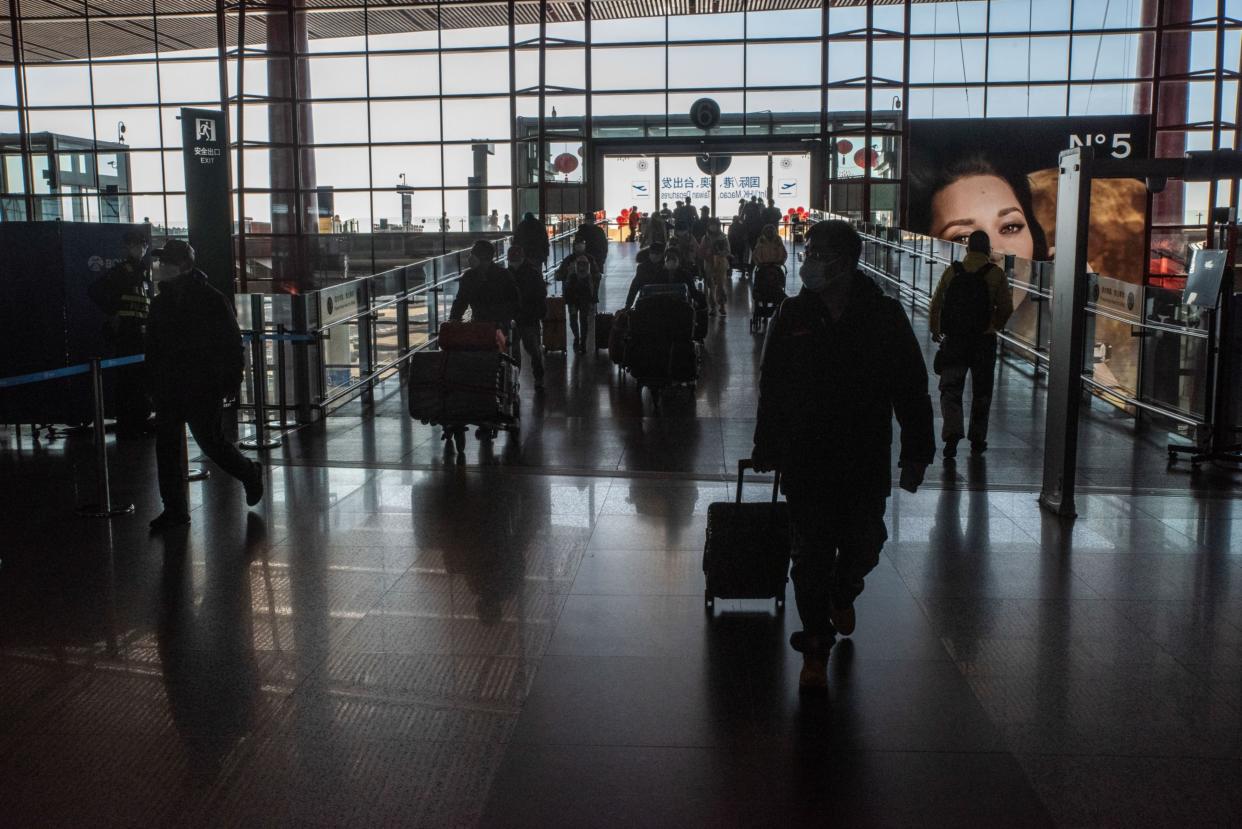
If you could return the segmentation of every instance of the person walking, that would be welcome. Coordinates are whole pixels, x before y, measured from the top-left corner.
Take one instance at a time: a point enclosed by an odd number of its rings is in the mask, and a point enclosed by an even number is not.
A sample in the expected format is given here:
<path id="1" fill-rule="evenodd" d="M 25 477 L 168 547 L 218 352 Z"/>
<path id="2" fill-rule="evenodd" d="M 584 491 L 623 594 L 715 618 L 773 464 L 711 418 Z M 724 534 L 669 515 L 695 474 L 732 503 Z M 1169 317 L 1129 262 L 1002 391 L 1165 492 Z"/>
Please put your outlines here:
<path id="1" fill-rule="evenodd" d="M 457 295 L 450 308 L 450 321 L 461 321 L 468 309 L 471 313 L 471 321 L 492 323 L 508 335 L 511 323 L 517 318 L 521 307 L 521 298 L 513 276 L 507 269 L 494 263 L 495 247 L 490 241 L 480 239 L 473 244 L 469 257 L 470 267 L 462 275 Z M 529 257 L 523 246 L 523 257 L 529 262 Z"/>
<path id="2" fill-rule="evenodd" d="M 509 214 L 504 214 L 502 229 L 503 232 L 509 232 L 512 230 L 511 219 Z"/>
<path id="3" fill-rule="evenodd" d="M 547 285 L 539 268 L 527 260 L 521 246 L 510 245 L 507 252 L 508 267 L 518 291 L 520 303 L 515 322 L 517 345 L 512 349 L 520 369 L 522 349 L 530 357 L 536 391 L 544 389 L 544 366 L 542 342 L 542 322 L 547 313 Z"/>
<path id="4" fill-rule="evenodd" d="M 1013 312 L 1012 294 L 1004 271 L 990 260 L 991 248 L 990 238 L 986 231 L 977 230 L 968 235 L 967 255 L 944 270 L 934 291 L 929 310 L 929 323 L 933 338 L 941 345 L 936 361 L 940 377 L 943 453 L 946 459 L 955 459 L 958 442 L 968 436 L 973 454 L 986 452 L 991 399 L 994 385 L 998 335 Z M 964 428 L 963 399 L 967 375 L 971 377 L 972 393 L 969 429 Z"/>
<path id="5" fill-rule="evenodd" d="M 806 256 L 800 270 L 803 290 L 781 304 L 770 322 L 760 366 L 759 399 L 752 460 L 756 471 L 779 470 L 790 511 L 793 541 L 791 574 L 802 629 L 791 636 L 790 644 L 804 655 L 800 684 L 805 691 L 826 691 L 828 654 L 838 634 L 850 636 L 856 624 L 854 601 L 863 590 L 865 577 L 876 565 L 887 533 L 883 518 L 891 488 L 892 421 L 895 413 L 900 429 L 900 487 L 915 493 L 935 455 L 933 419 L 926 368 L 918 341 L 899 301 L 887 296 L 857 268 L 862 246 L 858 233 L 846 222 L 833 220 L 817 223 L 808 234 Z"/>
<path id="6" fill-rule="evenodd" d="M 146 264 L 147 238 L 143 232 L 128 231 L 123 234 L 124 258 L 115 264 L 98 280 L 88 287 L 88 296 L 108 315 L 103 334 L 114 358 L 142 354 L 152 294 L 150 275 Z M 143 365 L 138 364 L 116 368 L 116 432 L 119 439 L 139 438 L 147 431 L 151 409 L 145 388 Z"/>
<path id="7" fill-rule="evenodd" d="M 497 210 L 494 208 L 488 216 L 487 223 L 489 233 L 490 232 L 500 232 L 500 218 Z"/>
<path id="8" fill-rule="evenodd" d="M 768 224 L 763 227 L 761 234 L 752 251 L 751 263 L 757 268 L 762 268 L 771 266 L 783 268 L 786 263 L 788 254 L 783 242 L 780 238 L 774 225 Z"/>
<path id="9" fill-rule="evenodd" d="M 573 238 L 575 243 L 580 240 L 585 243 L 587 253 L 592 256 L 601 271 L 605 265 L 608 254 L 608 239 L 605 230 L 596 223 L 594 215 L 586 212 L 583 216 L 583 222 L 577 229 Z"/>
<path id="10" fill-rule="evenodd" d="M 573 337 L 573 348 L 576 353 L 583 353 L 587 350 L 584 339 L 587 335 L 597 300 L 597 286 L 591 269 L 590 260 L 586 257 L 579 257 L 574 262 L 574 266 L 567 276 L 564 285 L 564 294 L 569 313 L 569 322 Z"/>
<path id="11" fill-rule="evenodd" d="M 642 218 L 636 205 L 632 206 L 628 215 L 629 242 L 634 242 L 638 240 L 639 230 Z"/>
<path id="12" fill-rule="evenodd" d="M 712 252 L 704 260 L 705 287 L 707 295 L 710 315 L 715 316 L 718 312 L 722 317 L 727 315 L 727 296 L 726 291 L 730 269 L 729 256 L 729 246 L 727 241 L 722 235 L 714 240 Z"/>
<path id="13" fill-rule="evenodd" d="M 549 243 L 547 230 L 543 223 L 532 212 L 527 212 L 514 230 L 512 242 L 523 249 L 526 259 L 542 269 L 548 257 L 549 251 Z"/>
<path id="14" fill-rule="evenodd" d="M 223 435 L 223 400 L 236 394 L 242 379 L 244 352 L 239 327 L 230 302 L 208 283 L 208 276 L 195 266 L 195 252 L 187 242 L 173 239 L 158 252 L 160 289 L 151 306 L 146 333 L 145 350 L 149 385 L 156 412 L 156 453 L 159 489 L 164 511 L 149 523 L 153 530 L 160 531 L 190 523 L 186 483 L 187 466 L 183 433 L 187 425 L 201 451 L 227 473 L 243 483 L 247 505 L 256 506 L 264 495 L 263 467 L 247 458 Z"/>

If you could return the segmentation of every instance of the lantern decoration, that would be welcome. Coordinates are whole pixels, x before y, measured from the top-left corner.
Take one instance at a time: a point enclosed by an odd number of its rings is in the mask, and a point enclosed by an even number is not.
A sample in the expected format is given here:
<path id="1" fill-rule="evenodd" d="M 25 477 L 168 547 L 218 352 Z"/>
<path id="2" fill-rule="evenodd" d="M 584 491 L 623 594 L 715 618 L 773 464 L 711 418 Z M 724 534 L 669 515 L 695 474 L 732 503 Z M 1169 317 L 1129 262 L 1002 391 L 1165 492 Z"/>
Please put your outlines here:
<path id="1" fill-rule="evenodd" d="M 845 139 L 841 139 L 836 144 L 836 149 L 840 155 L 845 156 L 853 149 L 853 145 L 851 141 Z"/>
<path id="2" fill-rule="evenodd" d="M 857 166 L 863 168 L 870 168 L 876 166 L 879 159 L 879 155 L 877 151 L 873 149 L 860 149 L 854 155 L 854 161 Z"/>
<path id="3" fill-rule="evenodd" d="M 567 176 L 578 168 L 578 160 L 574 155 L 567 153 L 562 153 L 554 159 L 553 166 L 556 171 Z"/>
<path id="4" fill-rule="evenodd" d="M 798 210 L 792 207 L 787 210 L 787 214 L 791 216 L 797 214 Z"/>

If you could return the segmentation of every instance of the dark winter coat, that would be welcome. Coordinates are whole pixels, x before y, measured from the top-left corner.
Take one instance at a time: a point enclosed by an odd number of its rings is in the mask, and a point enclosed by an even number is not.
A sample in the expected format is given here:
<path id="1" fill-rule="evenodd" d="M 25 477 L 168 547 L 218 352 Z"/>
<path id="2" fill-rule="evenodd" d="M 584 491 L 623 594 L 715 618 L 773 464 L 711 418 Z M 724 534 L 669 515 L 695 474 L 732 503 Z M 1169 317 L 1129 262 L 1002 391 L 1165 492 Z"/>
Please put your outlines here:
<path id="1" fill-rule="evenodd" d="M 468 307 L 472 313 L 472 322 L 489 322 L 505 326 L 517 318 L 521 307 L 521 301 L 516 283 L 508 270 L 493 262 L 479 268 L 471 268 L 462 275 L 457 297 L 453 301 L 450 311 L 450 320 L 462 320 Z"/>
<path id="2" fill-rule="evenodd" d="M 509 269 L 517 288 L 520 299 L 520 308 L 515 320 L 519 326 L 528 326 L 540 323 L 546 316 L 547 285 L 539 268 L 530 262 L 525 262 L 518 267 Z"/>
<path id="3" fill-rule="evenodd" d="M 574 235 L 574 241 L 583 240 L 586 245 L 586 251 L 602 269 L 608 254 L 608 240 L 604 229 L 598 225 L 592 224 L 587 224 L 579 227 Z"/>
<path id="4" fill-rule="evenodd" d="M 535 217 L 521 219 L 514 231 L 513 236 L 513 243 L 521 247 L 526 257 L 532 262 L 541 263 L 547 260 L 549 249 L 549 241 L 546 228 L 543 223 Z"/>
<path id="5" fill-rule="evenodd" d="M 207 398 L 220 398 L 236 393 L 242 379 L 244 354 L 240 331 L 233 308 L 226 297 L 208 284 L 207 276 L 198 269 L 163 283 L 152 303 L 146 329 L 145 360 L 151 393 L 158 409 Z"/>
<path id="6" fill-rule="evenodd" d="M 921 349 L 902 307 L 861 273 L 855 273 L 844 315 L 834 323 L 820 296 L 805 290 L 784 302 L 770 322 L 761 363 L 760 396 L 755 437 L 756 450 L 779 464 L 785 491 L 834 497 L 841 494 L 886 498 L 892 488 L 891 467 L 892 422 L 894 413 L 901 428 L 901 463 L 930 464 L 935 454 L 932 408 L 928 392 L 928 376 Z"/>

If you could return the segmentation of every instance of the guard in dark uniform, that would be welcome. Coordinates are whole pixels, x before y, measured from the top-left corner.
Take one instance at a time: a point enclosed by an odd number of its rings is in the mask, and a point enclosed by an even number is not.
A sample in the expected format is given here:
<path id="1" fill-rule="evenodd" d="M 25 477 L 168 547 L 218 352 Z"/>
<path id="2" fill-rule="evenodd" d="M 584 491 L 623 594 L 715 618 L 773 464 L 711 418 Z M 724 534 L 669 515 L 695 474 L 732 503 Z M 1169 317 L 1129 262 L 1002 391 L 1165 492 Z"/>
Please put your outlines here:
<path id="1" fill-rule="evenodd" d="M 138 231 L 129 231 L 124 234 L 125 258 L 115 264 L 88 289 L 89 296 L 108 316 L 104 333 L 113 357 L 121 357 L 142 354 L 152 292 L 150 273 L 146 262 L 147 244 L 146 234 Z M 137 438 L 148 432 L 151 407 L 145 388 L 143 364 L 113 368 L 116 381 L 115 398 L 116 432 L 120 439 Z"/>
<path id="2" fill-rule="evenodd" d="M 157 414 L 157 462 L 160 493 L 165 511 L 150 523 L 154 531 L 190 523 L 185 480 L 184 429 L 187 425 L 203 454 L 244 485 L 247 504 L 254 507 L 262 499 L 264 488 L 262 465 L 245 457 L 222 433 L 223 398 L 236 394 L 242 378 L 244 353 L 238 323 L 228 299 L 208 284 L 208 276 L 194 266 L 194 249 L 182 240 L 170 240 L 156 255 L 161 260 L 158 275 L 160 290 L 153 301 L 147 330 L 146 357 L 151 391 Z"/>

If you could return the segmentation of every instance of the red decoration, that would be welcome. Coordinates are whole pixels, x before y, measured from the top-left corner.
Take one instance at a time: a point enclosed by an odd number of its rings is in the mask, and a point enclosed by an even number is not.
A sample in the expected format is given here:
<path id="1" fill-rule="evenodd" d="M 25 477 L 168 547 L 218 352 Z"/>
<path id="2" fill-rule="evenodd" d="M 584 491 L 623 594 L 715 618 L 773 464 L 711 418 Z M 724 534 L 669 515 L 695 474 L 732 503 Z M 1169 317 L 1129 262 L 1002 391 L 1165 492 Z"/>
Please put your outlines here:
<path id="1" fill-rule="evenodd" d="M 794 215 L 798 212 L 794 207 L 793 209 L 792 207 L 788 209 L 787 214 L 790 215 Z"/>
<path id="2" fill-rule="evenodd" d="M 839 154 L 844 155 L 848 154 L 853 149 L 853 145 L 851 141 L 845 139 L 841 139 L 836 144 L 836 148 Z"/>
<path id="3" fill-rule="evenodd" d="M 555 170 L 560 173 L 567 175 L 576 170 L 578 166 L 578 161 L 576 156 L 568 153 L 562 153 L 555 158 L 553 164 Z"/>
<path id="4" fill-rule="evenodd" d="M 878 153 L 872 149 L 860 149 L 854 155 L 854 161 L 857 166 L 865 168 L 874 167 L 878 161 Z"/>

